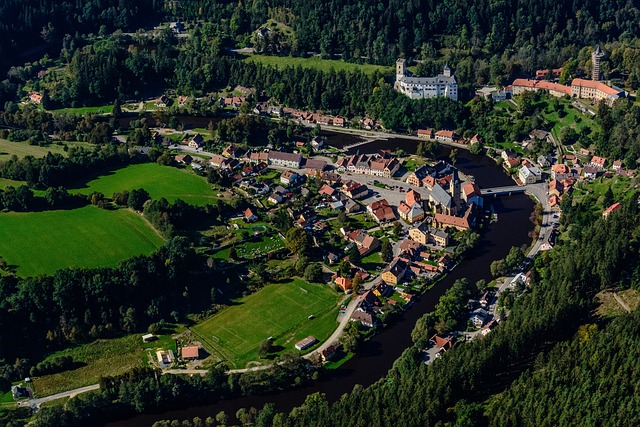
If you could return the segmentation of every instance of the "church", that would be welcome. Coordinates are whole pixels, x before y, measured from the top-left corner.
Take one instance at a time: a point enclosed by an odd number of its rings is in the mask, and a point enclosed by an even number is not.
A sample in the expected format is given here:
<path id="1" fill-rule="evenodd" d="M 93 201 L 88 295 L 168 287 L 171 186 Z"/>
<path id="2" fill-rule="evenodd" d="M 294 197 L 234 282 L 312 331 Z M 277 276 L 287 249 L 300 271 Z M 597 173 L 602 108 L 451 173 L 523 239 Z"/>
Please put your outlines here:
<path id="1" fill-rule="evenodd" d="M 442 73 L 434 77 L 420 77 L 412 76 L 406 68 L 406 59 L 398 59 L 396 63 L 396 78 L 394 86 L 395 90 L 413 99 L 418 99 L 438 97 L 447 97 L 455 101 L 458 101 L 458 85 L 450 67 L 446 64 Z"/>

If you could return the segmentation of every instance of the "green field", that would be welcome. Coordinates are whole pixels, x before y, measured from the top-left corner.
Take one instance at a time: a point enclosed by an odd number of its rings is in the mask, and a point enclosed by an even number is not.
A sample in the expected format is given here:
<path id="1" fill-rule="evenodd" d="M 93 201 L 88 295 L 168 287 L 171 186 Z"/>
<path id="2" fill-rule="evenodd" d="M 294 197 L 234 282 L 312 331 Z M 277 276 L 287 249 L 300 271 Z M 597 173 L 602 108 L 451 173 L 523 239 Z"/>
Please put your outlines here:
<path id="1" fill-rule="evenodd" d="M 102 114 L 111 113 L 113 109 L 113 104 L 108 105 L 91 107 L 64 108 L 63 109 L 51 110 L 50 111 L 57 113 L 75 114 L 79 115 L 94 114 Z"/>
<path id="2" fill-rule="evenodd" d="M 25 142 L 16 142 L 0 139 L 0 161 L 10 159 L 12 155 L 16 155 L 19 159 L 29 155 L 36 157 L 44 157 L 48 152 L 64 154 L 63 147 L 61 146 L 51 144 L 46 147 L 42 147 L 35 145 L 30 145 Z"/>
<path id="3" fill-rule="evenodd" d="M 278 234 L 267 236 L 262 236 L 258 239 L 244 242 L 240 244 L 235 245 L 238 257 L 250 260 L 257 258 L 282 248 L 285 246 L 283 241 Z M 229 258 L 230 248 L 226 248 L 215 253 L 212 257 L 219 259 L 225 259 Z"/>
<path id="4" fill-rule="evenodd" d="M 297 278 L 285 283 L 269 285 L 257 292 L 241 299 L 235 304 L 192 328 L 194 332 L 208 351 L 229 362 L 237 368 L 243 368 L 247 362 L 258 359 L 258 350 L 260 343 L 272 336 L 276 346 L 282 346 L 285 351 L 295 351 L 294 344 L 307 336 L 312 335 L 321 341 L 327 339 L 336 328 L 337 304 L 340 298 L 336 292 L 326 285 L 310 284 L 303 280 Z M 315 319 L 308 319 L 308 315 L 314 315 Z"/>
<path id="5" fill-rule="evenodd" d="M 153 199 L 165 198 L 172 203 L 179 198 L 192 205 L 202 205 L 215 203 L 217 197 L 205 179 L 188 170 L 174 168 L 151 163 L 132 165 L 101 176 L 86 183 L 70 188 L 75 189 L 84 194 L 89 194 L 93 192 L 99 192 L 110 198 L 116 192 L 141 188 L 145 189 Z"/>
<path id="6" fill-rule="evenodd" d="M 26 276 L 52 273 L 59 269 L 67 267 L 95 267 L 116 266 L 120 261 L 137 255 L 148 254 L 152 252 L 163 244 L 163 240 L 147 222 L 139 215 L 127 210 L 107 211 L 91 205 L 83 208 L 65 211 L 51 211 L 27 213 L 0 213 L 0 255 L 12 266 L 16 266 L 17 275 Z"/>
<path id="7" fill-rule="evenodd" d="M 26 185 L 26 182 L 22 181 L 17 181 L 8 179 L 0 178 L 0 189 L 4 189 L 8 186 L 12 186 L 16 188 L 22 185 Z"/>
<path id="8" fill-rule="evenodd" d="M 367 74 L 373 74 L 376 70 L 382 73 L 391 74 L 393 70 L 389 67 L 369 64 L 358 64 L 346 62 L 342 60 L 335 60 L 323 59 L 319 57 L 302 58 L 298 57 L 280 56 L 272 56 L 253 54 L 247 54 L 247 61 L 259 62 L 265 65 L 278 67 L 282 68 L 287 67 L 295 67 L 299 66 L 303 68 L 311 68 L 327 72 L 332 68 L 338 71 L 346 71 L 359 70 Z"/>

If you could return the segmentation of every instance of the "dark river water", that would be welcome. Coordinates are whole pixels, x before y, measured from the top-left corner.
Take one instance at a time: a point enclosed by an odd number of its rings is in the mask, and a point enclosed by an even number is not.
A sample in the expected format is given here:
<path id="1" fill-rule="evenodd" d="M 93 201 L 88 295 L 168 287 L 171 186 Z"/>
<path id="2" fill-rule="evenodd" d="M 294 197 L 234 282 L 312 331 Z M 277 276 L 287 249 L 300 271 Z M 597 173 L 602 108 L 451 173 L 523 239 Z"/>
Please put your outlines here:
<path id="1" fill-rule="evenodd" d="M 146 413 L 106 425 L 113 427 L 147 426 L 164 419 L 185 419 L 213 417 L 222 410 L 233 417 L 238 409 L 251 407 L 262 408 L 267 402 L 273 402 L 279 411 L 288 411 L 304 402 L 307 395 L 317 392 L 325 393 L 330 402 L 336 401 L 342 394 L 350 392 L 357 383 L 367 387 L 382 377 L 406 348 L 412 345 L 410 334 L 418 318 L 433 310 L 439 298 L 457 279 L 467 278 L 471 284 L 481 279 L 491 280 L 489 265 L 492 261 L 506 256 L 511 247 L 530 243 L 529 232 L 533 227 L 529 217 L 533 209 L 533 203 L 525 194 L 490 200 L 494 209 L 498 214 L 499 221 L 488 226 L 483 233 L 482 242 L 478 249 L 454 269 L 448 276 L 422 297 L 395 323 L 364 344 L 363 351 L 329 376 L 306 386 L 272 394 L 228 399 L 209 404 L 153 413 Z M 513 181 L 489 158 L 472 154 L 464 150 L 459 150 L 456 165 L 466 174 L 474 176 L 481 187 L 513 185 Z M 374 152 L 380 149 L 402 149 L 408 153 L 414 153 L 418 142 L 395 137 L 394 139 L 377 141 L 355 148 L 361 152 Z M 327 133 L 329 143 L 336 146 L 343 146 L 355 142 L 352 137 Z M 449 149 L 444 147 L 439 157 L 448 159 Z"/>

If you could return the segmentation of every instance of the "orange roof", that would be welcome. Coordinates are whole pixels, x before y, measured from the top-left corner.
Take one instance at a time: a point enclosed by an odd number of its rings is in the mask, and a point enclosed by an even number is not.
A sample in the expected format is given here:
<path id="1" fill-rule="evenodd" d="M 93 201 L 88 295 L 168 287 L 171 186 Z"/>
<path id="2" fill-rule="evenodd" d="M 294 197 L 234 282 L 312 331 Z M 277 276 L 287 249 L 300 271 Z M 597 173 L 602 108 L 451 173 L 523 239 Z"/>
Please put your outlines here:
<path id="1" fill-rule="evenodd" d="M 421 195 L 414 190 L 412 189 L 406 193 L 406 201 L 409 206 L 412 206 L 417 203 L 420 203 L 421 199 Z"/>
<path id="2" fill-rule="evenodd" d="M 615 203 L 606 209 L 603 213 L 605 214 L 609 214 L 617 210 L 621 207 L 621 203 L 617 203 L 619 202 Z"/>
<path id="3" fill-rule="evenodd" d="M 574 78 L 570 86 L 583 87 L 593 89 L 600 91 L 608 95 L 616 95 L 620 93 L 620 91 L 613 88 L 603 83 L 591 80 L 589 80 L 578 78 Z"/>
<path id="4" fill-rule="evenodd" d="M 190 346 L 186 347 L 182 347 L 181 352 L 182 358 L 198 358 L 199 354 L 199 347 L 197 346 Z"/>
<path id="5" fill-rule="evenodd" d="M 552 166 L 552 171 L 557 174 L 568 173 L 570 172 L 570 168 L 566 165 L 562 164 L 556 164 Z"/>

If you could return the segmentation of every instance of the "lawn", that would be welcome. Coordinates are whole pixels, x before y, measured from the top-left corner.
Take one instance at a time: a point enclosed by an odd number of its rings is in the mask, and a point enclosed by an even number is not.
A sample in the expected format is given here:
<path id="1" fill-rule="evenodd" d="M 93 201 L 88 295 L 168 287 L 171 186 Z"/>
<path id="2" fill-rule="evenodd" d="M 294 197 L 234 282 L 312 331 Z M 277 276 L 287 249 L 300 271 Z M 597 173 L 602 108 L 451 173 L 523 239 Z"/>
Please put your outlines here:
<path id="1" fill-rule="evenodd" d="M 361 266 L 371 274 L 377 274 L 377 267 L 383 268 L 386 266 L 381 257 L 380 252 L 374 252 L 362 258 Z"/>
<path id="2" fill-rule="evenodd" d="M 326 72 L 332 68 L 336 71 L 348 71 L 359 70 L 367 74 L 372 74 L 376 71 L 386 74 L 392 74 L 392 67 L 367 64 L 358 64 L 346 62 L 342 60 L 337 60 L 323 59 L 317 56 L 306 58 L 283 56 L 272 56 L 252 54 L 248 54 L 245 60 L 250 61 L 259 62 L 265 65 L 283 68 L 286 67 L 295 67 L 299 66 L 303 68 L 311 68 Z"/>
<path id="3" fill-rule="evenodd" d="M 25 142 L 17 142 L 0 139 L 0 161 L 10 159 L 12 155 L 16 155 L 18 158 L 22 158 L 26 156 L 43 157 L 49 152 L 54 153 L 65 154 L 62 146 L 55 145 L 51 144 L 45 147 L 41 147 L 37 145 L 30 145 Z"/>
<path id="4" fill-rule="evenodd" d="M 58 113 L 75 114 L 79 115 L 94 114 L 102 114 L 111 113 L 113 109 L 113 105 L 112 104 L 108 105 L 89 107 L 67 108 L 60 109 L 54 110 L 49 110 L 52 112 Z"/>
<path id="5" fill-rule="evenodd" d="M 4 189 L 8 186 L 12 186 L 16 188 L 22 185 L 26 185 L 26 182 L 22 181 L 17 181 L 8 179 L 0 178 L 0 189 Z"/>
<path id="6" fill-rule="evenodd" d="M 163 240 L 141 216 L 128 210 L 107 211 L 93 206 L 87 206 L 81 209 L 24 213 L 0 213 L 0 255 L 12 266 L 17 266 L 17 275 L 26 276 L 52 273 L 59 269 L 67 267 L 99 267 L 116 266 L 120 261 L 137 255 L 148 254 L 152 252 L 163 244 Z"/>
<path id="7" fill-rule="evenodd" d="M 250 260 L 257 258 L 284 247 L 284 243 L 282 239 L 279 235 L 275 234 L 276 235 L 264 236 L 264 235 L 256 239 L 257 240 L 248 241 L 235 245 L 238 257 Z M 226 248 L 217 252 L 213 256 L 214 258 L 223 259 L 228 259 L 230 250 L 230 248 Z"/>
<path id="8" fill-rule="evenodd" d="M 312 335 L 321 341 L 327 339 L 337 326 L 337 306 L 340 296 L 327 285 L 311 284 L 297 277 L 286 283 L 271 284 L 255 293 L 241 299 L 226 309 L 192 328 L 195 333 L 208 351 L 229 362 L 236 368 L 243 368 L 247 362 L 258 359 L 258 350 L 260 343 L 272 336 L 276 346 L 281 346 L 283 351 L 295 351 L 294 344 L 307 336 Z M 309 319 L 309 315 L 315 315 L 314 319 Z"/>
<path id="9" fill-rule="evenodd" d="M 131 165 L 113 172 L 98 177 L 90 181 L 71 188 L 79 190 L 80 193 L 87 194 L 98 192 L 110 197 L 116 192 L 141 188 L 145 189 L 153 199 L 165 198 L 172 203 L 179 199 L 193 205 L 203 205 L 215 203 L 217 198 L 211 187 L 204 178 L 197 175 L 190 170 L 158 165 L 154 163 L 144 163 L 146 164 Z"/>
<path id="10" fill-rule="evenodd" d="M 101 339 L 94 342 L 63 350 L 52 355 L 49 359 L 61 356 L 71 356 L 75 362 L 84 365 L 75 369 L 45 376 L 32 378 L 36 396 L 41 397 L 89 385 L 96 384 L 101 376 L 117 375 L 137 366 L 143 366 L 142 358 L 144 354 L 140 335 L 131 335 L 125 337 L 113 339 Z"/>

